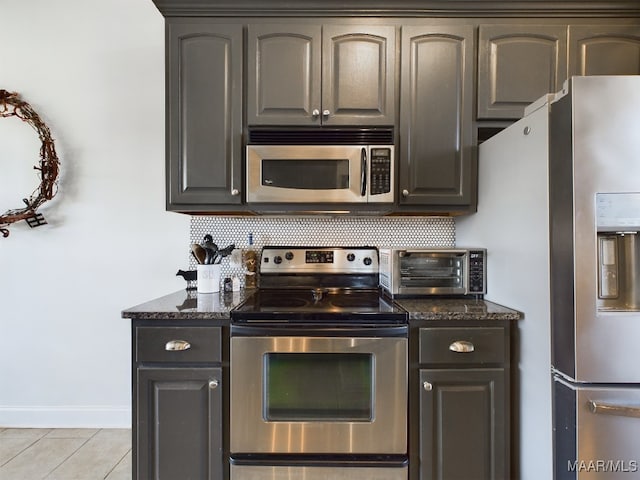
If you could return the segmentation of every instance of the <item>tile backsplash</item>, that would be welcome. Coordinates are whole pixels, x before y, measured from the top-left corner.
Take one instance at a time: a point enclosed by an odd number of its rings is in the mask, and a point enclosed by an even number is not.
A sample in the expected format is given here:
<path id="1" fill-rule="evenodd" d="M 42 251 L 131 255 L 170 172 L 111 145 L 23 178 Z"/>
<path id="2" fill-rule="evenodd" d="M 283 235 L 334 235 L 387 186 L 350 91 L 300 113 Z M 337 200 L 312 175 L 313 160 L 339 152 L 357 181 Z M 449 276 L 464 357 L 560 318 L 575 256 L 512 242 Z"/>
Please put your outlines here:
<path id="1" fill-rule="evenodd" d="M 264 245 L 321 246 L 405 246 L 428 247 L 447 247 L 455 245 L 455 221 L 450 217 L 261 217 L 192 216 L 190 226 L 190 243 L 200 243 L 206 233 L 211 234 L 215 243 L 221 248 L 234 243 L 238 249 L 251 248 L 259 251 Z M 231 262 L 229 257 L 222 260 L 222 278 L 237 274 L 244 281 L 242 265 Z M 195 269 L 195 260 L 190 256 L 190 269 Z M 249 235 L 253 238 L 253 245 L 249 247 Z"/>

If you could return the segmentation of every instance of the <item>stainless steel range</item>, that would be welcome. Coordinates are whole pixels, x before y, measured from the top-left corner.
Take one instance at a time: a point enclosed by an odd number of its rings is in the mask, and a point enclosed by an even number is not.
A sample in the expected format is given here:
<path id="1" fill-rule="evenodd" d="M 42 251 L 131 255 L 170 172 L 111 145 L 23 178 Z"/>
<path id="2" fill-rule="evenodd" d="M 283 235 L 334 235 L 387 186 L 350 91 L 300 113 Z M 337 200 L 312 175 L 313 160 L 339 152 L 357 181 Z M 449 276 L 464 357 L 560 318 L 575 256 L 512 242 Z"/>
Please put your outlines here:
<path id="1" fill-rule="evenodd" d="M 378 290 L 378 251 L 370 247 L 264 247 L 261 258 L 260 290 L 231 313 L 231 413 L 230 418 L 231 480 L 288 480 L 293 478 L 347 480 L 407 480 L 407 381 L 408 329 L 406 313 L 383 298 Z"/>

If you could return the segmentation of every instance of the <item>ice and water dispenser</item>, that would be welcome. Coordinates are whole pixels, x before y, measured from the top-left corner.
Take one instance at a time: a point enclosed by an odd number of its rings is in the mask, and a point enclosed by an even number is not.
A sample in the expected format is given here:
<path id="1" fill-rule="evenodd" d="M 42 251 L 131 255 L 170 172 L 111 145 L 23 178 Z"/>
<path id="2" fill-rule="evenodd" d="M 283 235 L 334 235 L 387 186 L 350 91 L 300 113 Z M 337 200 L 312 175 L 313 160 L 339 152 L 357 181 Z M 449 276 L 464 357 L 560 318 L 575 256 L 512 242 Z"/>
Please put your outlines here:
<path id="1" fill-rule="evenodd" d="M 596 211 L 598 274 L 598 294 L 597 305 L 599 310 L 630 311 L 640 311 L 640 193 L 597 193 L 596 198 Z"/>

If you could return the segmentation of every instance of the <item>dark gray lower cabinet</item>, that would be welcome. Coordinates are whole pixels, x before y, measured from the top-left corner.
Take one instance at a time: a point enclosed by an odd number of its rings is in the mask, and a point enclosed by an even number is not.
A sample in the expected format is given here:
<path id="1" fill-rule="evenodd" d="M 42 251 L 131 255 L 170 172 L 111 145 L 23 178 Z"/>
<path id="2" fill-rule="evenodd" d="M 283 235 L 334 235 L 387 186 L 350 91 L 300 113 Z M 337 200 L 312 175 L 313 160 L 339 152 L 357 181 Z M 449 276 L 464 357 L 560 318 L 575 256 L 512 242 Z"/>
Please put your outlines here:
<path id="1" fill-rule="evenodd" d="M 219 382 L 222 377 L 222 368 L 143 368 L 137 369 L 138 403 L 137 434 L 137 480 L 149 479 L 184 480 L 219 480 L 223 478 L 222 425 L 222 389 Z"/>
<path id="2" fill-rule="evenodd" d="M 510 444 L 510 401 L 510 326 L 497 324 L 484 327 L 455 326 L 419 328 L 418 371 L 413 377 L 418 384 L 414 394 L 419 408 L 419 433 L 412 438 L 417 438 L 419 443 L 418 459 L 419 465 L 417 478 L 421 480 L 507 480 L 511 479 Z"/>
<path id="3" fill-rule="evenodd" d="M 133 480 L 222 480 L 228 477 L 224 444 L 224 423 L 223 414 L 224 392 L 222 358 L 222 328 L 213 326 L 183 326 L 151 321 L 133 324 Z"/>
<path id="4" fill-rule="evenodd" d="M 420 437 L 421 455 L 421 480 L 475 480 L 506 479 L 505 470 L 507 463 L 505 456 L 505 431 L 508 409 L 506 404 L 504 369 L 448 369 L 436 370 L 424 369 L 420 371 L 420 380 L 422 387 L 420 395 L 421 433 Z"/>

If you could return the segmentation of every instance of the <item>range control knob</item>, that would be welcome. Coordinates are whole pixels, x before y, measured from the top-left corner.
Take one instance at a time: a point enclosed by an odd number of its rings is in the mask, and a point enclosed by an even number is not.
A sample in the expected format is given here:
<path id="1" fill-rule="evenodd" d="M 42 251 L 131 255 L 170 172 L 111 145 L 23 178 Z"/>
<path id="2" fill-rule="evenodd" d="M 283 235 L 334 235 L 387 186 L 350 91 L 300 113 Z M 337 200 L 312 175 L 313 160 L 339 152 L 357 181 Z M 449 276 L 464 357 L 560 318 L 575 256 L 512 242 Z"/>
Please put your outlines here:
<path id="1" fill-rule="evenodd" d="M 369 266 L 370 265 L 372 264 L 372 259 L 369 257 L 365 257 L 363 261 L 365 265 Z"/>
<path id="2" fill-rule="evenodd" d="M 282 257 L 278 255 L 274 257 L 273 262 L 276 264 L 281 264 L 282 262 Z"/>
<path id="3" fill-rule="evenodd" d="M 289 251 L 285 253 L 285 256 L 286 260 L 290 261 L 291 260 L 295 257 L 294 256 L 293 252 Z"/>
<path id="4" fill-rule="evenodd" d="M 353 253 L 348 253 L 346 258 L 347 258 L 348 261 L 351 262 L 355 260 L 355 254 Z"/>

